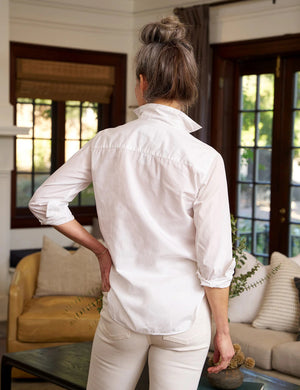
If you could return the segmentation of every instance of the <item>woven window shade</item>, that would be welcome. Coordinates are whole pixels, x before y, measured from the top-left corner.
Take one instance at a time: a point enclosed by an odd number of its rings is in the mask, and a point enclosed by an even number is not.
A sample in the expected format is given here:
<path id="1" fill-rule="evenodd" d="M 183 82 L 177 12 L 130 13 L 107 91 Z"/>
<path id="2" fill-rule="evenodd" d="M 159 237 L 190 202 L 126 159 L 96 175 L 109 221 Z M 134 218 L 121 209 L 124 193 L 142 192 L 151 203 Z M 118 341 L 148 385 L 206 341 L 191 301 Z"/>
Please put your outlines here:
<path id="1" fill-rule="evenodd" d="M 18 58 L 17 64 L 16 96 L 20 97 L 50 99 L 60 101 L 72 100 L 85 101 L 104 103 L 109 103 L 113 90 L 115 82 L 115 70 L 113 66 L 106 66 L 53 61 Z"/>

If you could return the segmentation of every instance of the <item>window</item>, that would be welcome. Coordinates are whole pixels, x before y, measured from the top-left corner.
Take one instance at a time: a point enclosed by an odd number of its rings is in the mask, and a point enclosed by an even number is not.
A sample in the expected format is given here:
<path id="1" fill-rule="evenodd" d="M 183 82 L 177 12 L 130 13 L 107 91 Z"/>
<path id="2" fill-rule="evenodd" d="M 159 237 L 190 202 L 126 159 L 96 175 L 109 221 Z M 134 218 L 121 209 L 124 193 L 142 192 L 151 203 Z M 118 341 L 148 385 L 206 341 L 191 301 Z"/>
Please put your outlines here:
<path id="1" fill-rule="evenodd" d="M 59 122 L 57 106 L 60 103 L 49 100 L 43 99 L 17 98 L 16 113 L 17 125 L 31 128 L 29 135 L 17 136 L 16 143 L 16 208 L 27 207 L 28 203 L 34 192 L 52 172 L 54 172 L 62 163 L 66 161 L 100 130 L 101 126 L 101 118 L 98 116 L 102 106 L 97 103 L 67 101 L 65 105 L 65 126 L 64 133 L 60 134 L 55 124 Z M 95 206 L 92 185 L 80 193 L 71 203 L 71 206 Z M 64 147 L 57 147 L 61 141 L 62 135 L 64 135 Z M 58 155 L 61 150 L 62 156 Z"/>
<path id="2" fill-rule="evenodd" d="M 30 128 L 30 134 L 16 137 L 15 160 L 15 168 L 12 174 L 12 216 L 11 223 L 12 227 L 40 226 L 39 222 L 31 214 L 27 205 L 33 193 L 46 178 L 57 169 L 99 131 L 105 128 L 118 125 L 125 122 L 125 92 L 126 56 L 119 54 L 100 53 L 12 43 L 11 48 L 11 101 L 15 107 L 16 125 Z M 79 221 L 84 224 L 92 224 L 92 219 L 96 214 L 95 203 L 92 184 L 73 200 L 70 205 L 72 212 Z"/>
<path id="3" fill-rule="evenodd" d="M 16 140 L 16 205 L 18 208 L 23 207 L 27 207 L 28 202 L 36 188 L 48 177 L 51 172 L 52 127 L 52 108 L 51 101 L 38 99 L 18 99 L 17 106 L 17 125 L 31 128 L 29 135 L 18 136 Z"/>
<path id="4" fill-rule="evenodd" d="M 241 76 L 240 84 L 241 88 L 239 93 L 240 97 L 239 102 L 238 140 L 237 155 L 238 161 L 237 184 L 237 203 L 236 214 L 238 218 L 238 227 L 239 235 L 245 238 L 249 250 L 263 261 L 264 257 L 268 257 L 269 249 L 270 212 L 271 196 L 271 169 L 272 147 L 272 136 L 274 101 L 274 74 L 251 74 Z"/>
<path id="5" fill-rule="evenodd" d="M 271 253 L 277 250 L 289 256 L 294 256 L 300 253 L 300 166 L 300 112 L 299 95 L 300 51 L 299 36 L 286 37 L 214 46 L 214 67 L 213 84 L 212 143 L 223 155 L 227 171 L 231 212 L 237 217 L 239 235 L 246 238 L 248 251 L 267 264 Z"/>

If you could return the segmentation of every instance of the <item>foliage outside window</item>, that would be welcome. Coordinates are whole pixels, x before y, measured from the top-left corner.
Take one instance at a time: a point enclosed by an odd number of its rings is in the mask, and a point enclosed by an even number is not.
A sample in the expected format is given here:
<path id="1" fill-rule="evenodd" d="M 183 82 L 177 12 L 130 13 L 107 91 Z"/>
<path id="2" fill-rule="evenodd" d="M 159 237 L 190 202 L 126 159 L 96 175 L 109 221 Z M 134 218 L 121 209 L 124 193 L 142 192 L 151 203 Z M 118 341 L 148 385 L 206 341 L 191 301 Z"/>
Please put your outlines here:
<path id="1" fill-rule="evenodd" d="M 289 239 L 289 252 L 291 256 L 297 256 L 300 252 L 300 71 L 295 73 L 294 78 L 294 84 L 295 88 L 294 92 L 292 110 L 292 147 L 291 164 L 292 170 L 291 177 L 290 214 Z"/>
<path id="2" fill-rule="evenodd" d="M 245 238 L 247 250 L 253 253 L 263 262 L 269 256 L 269 238 L 271 191 L 271 169 L 272 147 L 273 114 L 274 98 L 274 74 L 263 74 L 259 75 L 253 74 L 242 76 L 241 83 L 239 125 L 239 136 L 238 159 L 239 160 L 237 189 L 238 193 L 238 228 L 240 236 Z"/>

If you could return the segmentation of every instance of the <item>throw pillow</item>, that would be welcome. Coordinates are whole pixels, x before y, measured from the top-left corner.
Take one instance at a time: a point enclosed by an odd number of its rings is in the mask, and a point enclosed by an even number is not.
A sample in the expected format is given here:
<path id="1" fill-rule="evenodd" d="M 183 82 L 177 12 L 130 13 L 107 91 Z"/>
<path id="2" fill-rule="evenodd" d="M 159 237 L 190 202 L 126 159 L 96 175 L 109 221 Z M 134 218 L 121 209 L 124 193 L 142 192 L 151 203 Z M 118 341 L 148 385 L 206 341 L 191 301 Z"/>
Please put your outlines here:
<path id="1" fill-rule="evenodd" d="M 298 290 L 299 306 L 300 304 L 300 278 L 296 277 L 295 276 L 294 280 L 296 287 Z M 300 316 L 299 318 L 299 332 L 297 336 L 297 341 L 300 341 Z"/>
<path id="2" fill-rule="evenodd" d="M 101 281 L 100 270 L 97 258 L 92 251 L 80 246 L 75 252 L 71 253 L 45 236 L 43 239 L 43 246 L 41 252 L 40 265 L 35 296 L 64 295 L 87 296 L 99 296 L 101 288 Z"/>
<path id="3" fill-rule="evenodd" d="M 299 326 L 299 317 L 300 313 L 297 290 L 294 283 L 294 277 L 300 277 L 300 267 L 292 260 L 277 252 L 274 252 L 271 257 L 271 268 L 281 265 L 279 269 L 270 279 L 268 283 L 265 296 L 260 310 L 252 325 L 257 328 L 269 328 L 274 330 L 292 332 L 298 332 Z"/>
<path id="4" fill-rule="evenodd" d="M 254 287 L 247 291 L 245 291 L 240 295 L 229 300 L 229 305 L 228 316 L 231 322 L 252 323 L 258 313 L 259 309 L 261 305 L 267 284 L 267 279 L 258 285 L 259 286 Z M 250 254 L 245 252 L 246 258 L 245 264 L 239 269 L 236 269 L 235 274 L 238 276 L 247 272 L 251 270 L 256 264 L 260 264 L 260 266 L 253 276 L 248 279 L 247 284 L 249 285 L 264 279 L 271 270 L 271 265 L 266 266 L 262 265 L 254 256 Z"/>

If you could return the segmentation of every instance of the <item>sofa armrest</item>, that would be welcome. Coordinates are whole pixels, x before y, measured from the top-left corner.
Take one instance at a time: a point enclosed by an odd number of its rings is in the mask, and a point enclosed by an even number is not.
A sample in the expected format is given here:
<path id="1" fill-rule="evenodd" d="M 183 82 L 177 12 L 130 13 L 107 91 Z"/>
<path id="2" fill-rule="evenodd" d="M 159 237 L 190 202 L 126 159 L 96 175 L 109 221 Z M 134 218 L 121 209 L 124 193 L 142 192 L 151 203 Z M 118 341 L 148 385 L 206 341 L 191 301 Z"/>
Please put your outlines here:
<path id="1" fill-rule="evenodd" d="M 8 335 L 7 339 L 8 343 L 8 349 L 11 340 L 17 340 L 17 323 L 19 315 L 22 313 L 26 304 L 33 296 L 36 290 L 39 267 L 40 259 L 40 251 L 23 258 L 18 264 L 10 286 L 9 295 L 8 324 Z"/>

